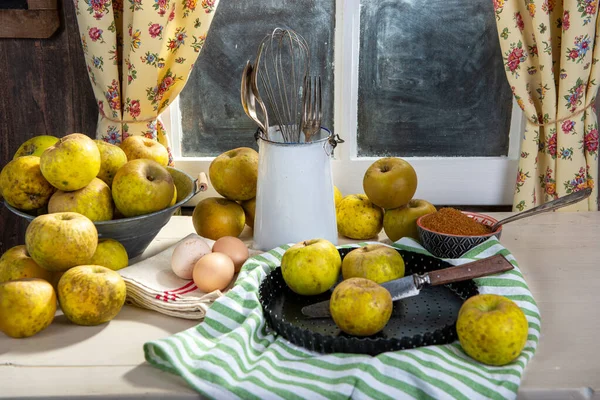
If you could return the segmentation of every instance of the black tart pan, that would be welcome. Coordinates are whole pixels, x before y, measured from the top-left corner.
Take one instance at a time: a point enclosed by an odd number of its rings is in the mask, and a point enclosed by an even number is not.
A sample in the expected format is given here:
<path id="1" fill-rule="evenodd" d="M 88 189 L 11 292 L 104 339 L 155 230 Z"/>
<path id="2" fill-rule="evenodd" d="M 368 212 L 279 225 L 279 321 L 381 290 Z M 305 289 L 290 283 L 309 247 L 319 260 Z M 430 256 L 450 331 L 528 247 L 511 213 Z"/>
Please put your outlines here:
<path id="1" fill-rule="evenodd" d="M 294 344 L 322 353 L 352 353 L 374 355 L 386 352 L 454 342 L 457 338 L 455 326 L 460 307 L 467 298 L 479 294 L 476 284 L 471 280 L 440 286 L 424 288 L 418 296 L 402 299 L 395 302 L 391 318 L 385 328 L 375 335 L 367 337 L 358 337 L 346 334 L 339 330 L 331 318 L 307 318 L 301 312 L 301 307 L 330 299 L 332 290 L 316 296 L 304 296 L 296 294 L 288 288 L 283 279 L 280 267 L 276 267 L 262 282 L 259 289 L 259 297 L 267 323 L 276 332 Z M 452 265 L 436 258 L 418 253 L 396 249 L 405 260 L 405 275 L 420 273 L 451 267 Z M 340 248 L 339 251 L 342 258 L 355 248 Z"/>

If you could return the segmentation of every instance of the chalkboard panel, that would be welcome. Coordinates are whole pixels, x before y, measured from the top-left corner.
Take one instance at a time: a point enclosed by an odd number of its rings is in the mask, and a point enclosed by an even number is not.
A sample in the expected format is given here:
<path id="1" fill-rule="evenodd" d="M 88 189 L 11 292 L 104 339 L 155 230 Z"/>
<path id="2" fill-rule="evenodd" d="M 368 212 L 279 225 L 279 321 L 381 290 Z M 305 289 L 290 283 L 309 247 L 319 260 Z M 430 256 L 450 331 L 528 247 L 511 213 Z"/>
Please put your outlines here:
<path id="1" fill-rule="evenodd" d="M 358 124 L 358 156 L 502 156 L 508 153 L 508 136 L 512 105 L 511 93 L 503 67 L 491 0 L 362 0 L 361 5 Z"/>
<path id="2" fill-rule="evenodd" d="M 323 84 L 323 125 L 333 128 L 333 73 L 335 12 L 335 1 L 293 0 L 251 0 L 247 1 L 220 1 L 205 44 L 186 86 L 181 94 L 181 106 L 183 131 L 182 152 L 184 156 L 213 156 L 235 147 L 245 146 L 257 148 L 253 136 L 257 126 L 244 114 L 240 99 L 240 84 L 242 72 L 247 60 L 254 60 L 258 45 L 262 39 L 276 27 L 289 28 L 304 36 L 311 48 L 311 73 L 321 75 Z"/>
<path id="3" fill-rule="evenodd" d="M 28 9 L 27 0 L 0 0 L 0 9 Z"/>

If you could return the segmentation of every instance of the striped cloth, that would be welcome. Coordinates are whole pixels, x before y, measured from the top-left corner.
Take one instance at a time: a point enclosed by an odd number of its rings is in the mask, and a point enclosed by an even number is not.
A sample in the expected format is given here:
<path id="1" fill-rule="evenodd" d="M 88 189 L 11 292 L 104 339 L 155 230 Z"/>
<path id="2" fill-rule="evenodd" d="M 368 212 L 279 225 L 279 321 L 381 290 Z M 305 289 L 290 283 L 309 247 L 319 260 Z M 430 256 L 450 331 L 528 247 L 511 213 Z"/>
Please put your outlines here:
<path id="1" fill-rule="evenodd" d="M 456 265 L 501 253 L 516 267 L 509 272 L 491 277 L 476 279 L 480 293 L 493 293 L 503 295 L 515 301 L 525 313 L 529 323 L 529 334 L 525 349 L 515 361 L 502 367 L 487 366 L 473 360 L 463 352 L 459 342 L 381 354 L 375 357 L 351 354 L 322 354 L 306 350 L 287 341 L 267 327 L 258 298 L 258 290 L 261 280 L 278 265 L 288 245 L 251 258 L 246 262 L 234 288 L 214 303 L 208 311 L 203 323 L 168 338 L 146 343 L 144 347 L 146 360 L 160 369 L 183 377 L 191 387 L 206 397 L 220 399 L 236 398 L 249 399 L 339 399 L 352 398 L 395 399 L 406 398 L 429 399 L 515 399 L 526 364 L 534 356 L 540 333 L 540 317 L 538 308 L 513 256 L 494 237 L 459 258 L 447 261 Z M 428 254 L 417 242 L 406 238 L 392 245 L 397 248 Z"/>

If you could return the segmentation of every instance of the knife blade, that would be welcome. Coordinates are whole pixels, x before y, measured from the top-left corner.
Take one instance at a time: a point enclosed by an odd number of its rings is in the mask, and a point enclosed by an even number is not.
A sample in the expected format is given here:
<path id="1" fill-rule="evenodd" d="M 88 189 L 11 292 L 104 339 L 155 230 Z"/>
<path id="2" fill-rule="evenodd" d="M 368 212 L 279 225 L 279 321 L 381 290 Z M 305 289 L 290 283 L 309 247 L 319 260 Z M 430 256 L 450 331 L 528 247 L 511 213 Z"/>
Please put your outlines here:
<path id="1" fill-rule="evenodd" d="M 434 286 L 457 282 L 480 277 L 508 271 L 514 268 L 512 264 L 503 256 L 499 254 L 487 258 L 478 260 L 458 266 L 433 271 L 423 274 L 414 274 L 394 280 L 379 284 L 390 292 L 393 301 L 418 295 L 423 287 L 428 286 Z M 306 306 L 301 309 L 302 314 L 311 318 L 323 318 L 330 317 L 329 306 L 329 300 Z"/>

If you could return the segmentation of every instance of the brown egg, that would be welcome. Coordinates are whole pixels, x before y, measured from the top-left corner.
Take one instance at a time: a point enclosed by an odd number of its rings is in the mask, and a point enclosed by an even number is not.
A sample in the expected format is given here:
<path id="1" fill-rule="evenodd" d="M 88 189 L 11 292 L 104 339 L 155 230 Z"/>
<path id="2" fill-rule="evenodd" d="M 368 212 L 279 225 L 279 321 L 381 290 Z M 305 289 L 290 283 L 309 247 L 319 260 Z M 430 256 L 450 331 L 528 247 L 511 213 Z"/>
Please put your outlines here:
<path id="1" fill-rule="evenodd" d="M 235 269 L 234 264 L 230 257 L 223 253 L 213 252 L 201 257 L 196 263 L 193 270 L 193 281 L 200 290 L 207 293 L 217 290 L 223 290 L 228 286 L 233 278 Z"/>
<path id="2" fill-rule="evenodd" d="M 218 252 L 223 253 L 227 255 L 231 258 L 234 263 L 235 270 L 236 274 L 240 270 L 242 266 L 249 256 L 249 252 L 247 246 L 243 242 L 243 241 L 235 237 L 229 236 L 224 236 L 226 237 L 219 238 L 214 244 L 212 248 L 212 252 Z"/>

